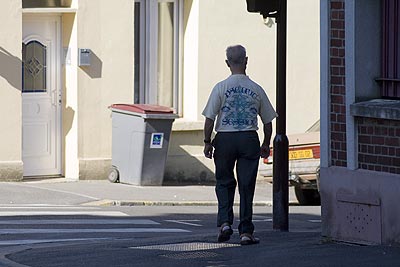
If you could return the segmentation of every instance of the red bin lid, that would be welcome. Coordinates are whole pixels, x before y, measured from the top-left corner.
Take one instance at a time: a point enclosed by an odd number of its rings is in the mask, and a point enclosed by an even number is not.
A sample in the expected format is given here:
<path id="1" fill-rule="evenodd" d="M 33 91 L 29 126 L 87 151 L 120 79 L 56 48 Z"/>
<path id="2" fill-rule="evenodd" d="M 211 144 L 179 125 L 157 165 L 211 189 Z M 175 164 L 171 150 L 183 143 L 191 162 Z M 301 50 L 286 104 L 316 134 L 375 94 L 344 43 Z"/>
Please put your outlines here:
<path id="1" fill-rule="evenodd" d="M 147 104 L 114 104 L 110 106 L 112 107 L 110 108 L 116 109 L 133 112 L 137 113 L 148 114 L 173 113 L 173 109 L 163 106 Z"/>

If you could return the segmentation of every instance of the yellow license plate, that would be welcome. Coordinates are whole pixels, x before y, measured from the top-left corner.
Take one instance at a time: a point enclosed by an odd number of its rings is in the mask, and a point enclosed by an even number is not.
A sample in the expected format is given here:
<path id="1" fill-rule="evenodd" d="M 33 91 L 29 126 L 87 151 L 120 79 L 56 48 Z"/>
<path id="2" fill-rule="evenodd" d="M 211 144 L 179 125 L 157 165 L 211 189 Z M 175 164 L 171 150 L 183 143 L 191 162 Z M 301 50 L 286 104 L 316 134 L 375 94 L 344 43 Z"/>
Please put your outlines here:
<path id="1" fill-rule="evenodd" d="M 289 151 L 289 160 L 304 159 L 313 158 L 313 153 L 312 149 L 306 149 L 302 150 L 299 150 Z"/>

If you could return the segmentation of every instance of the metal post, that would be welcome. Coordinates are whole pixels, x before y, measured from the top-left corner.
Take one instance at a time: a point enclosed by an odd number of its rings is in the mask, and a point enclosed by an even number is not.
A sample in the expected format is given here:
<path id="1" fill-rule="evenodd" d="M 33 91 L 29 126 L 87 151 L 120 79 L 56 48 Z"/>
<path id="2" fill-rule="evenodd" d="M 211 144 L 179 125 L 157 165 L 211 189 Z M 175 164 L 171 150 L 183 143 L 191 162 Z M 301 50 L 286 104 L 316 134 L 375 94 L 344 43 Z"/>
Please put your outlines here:
<path id="1" fill-rule="evenodd" d="M 286 134 L 286 43 L 287 21 L 287 0 L 280 0 L 280 7 L 277 16 L 277 72 L 276 105 L 278 116 L 276 126 L 276 135 L 273 144 L 273 226 L 273 230 L 288 231 L 289 227 L 288 212 L 289 193 L 288 186 L 289 165 L 288 162 L 288 149 L 289 143 Z"/>

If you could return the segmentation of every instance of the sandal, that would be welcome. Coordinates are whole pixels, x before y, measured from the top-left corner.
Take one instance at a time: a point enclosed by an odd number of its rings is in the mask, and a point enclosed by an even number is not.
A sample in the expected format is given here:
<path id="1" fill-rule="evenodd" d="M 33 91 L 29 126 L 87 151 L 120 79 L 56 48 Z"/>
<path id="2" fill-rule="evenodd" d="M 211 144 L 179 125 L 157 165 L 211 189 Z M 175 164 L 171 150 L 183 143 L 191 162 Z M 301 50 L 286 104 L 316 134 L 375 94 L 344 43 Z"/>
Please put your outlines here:
<path id="1" fill-rule="evenodd" d="M 257 244 L 261 241 L 259 239 L 255 237 L 251 234 L 247 233 L 244 233 L 240 235 L 240 244 L 243 245 L 248 245 Z"/>
<path id="2" fill-rule="evenodd" d="M 224 242 L 228 241 L 233 233 L 233 231 L 230 225 L 231 224 L 225 223 L 221 226 L 218 236 L 218 242 Z"/>

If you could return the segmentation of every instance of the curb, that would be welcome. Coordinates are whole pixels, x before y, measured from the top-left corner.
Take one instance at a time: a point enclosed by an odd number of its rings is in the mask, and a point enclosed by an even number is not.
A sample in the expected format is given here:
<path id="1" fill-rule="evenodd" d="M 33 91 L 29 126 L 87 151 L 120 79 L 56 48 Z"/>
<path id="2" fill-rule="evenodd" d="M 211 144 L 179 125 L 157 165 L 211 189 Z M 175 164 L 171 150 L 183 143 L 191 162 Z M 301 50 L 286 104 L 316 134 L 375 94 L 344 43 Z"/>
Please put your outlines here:
<path id="1" fill-rule="evenodd" d="M 81 204 L 83 206 L 218 206 L 218 201 L 138 201 L 134 200 L 130 201 L 130 200 L 125 201 L 119 200 L 109 200 L 105 199 Z M 252 206 L 271 207 L 273 206 L 272 201 L 254 201 Z M 298 202 L 290 202 L 289 205 L 291 206 L 298 205 Z M 239 206 L 241 203 L 235 201 L 234 206 Z"/>

